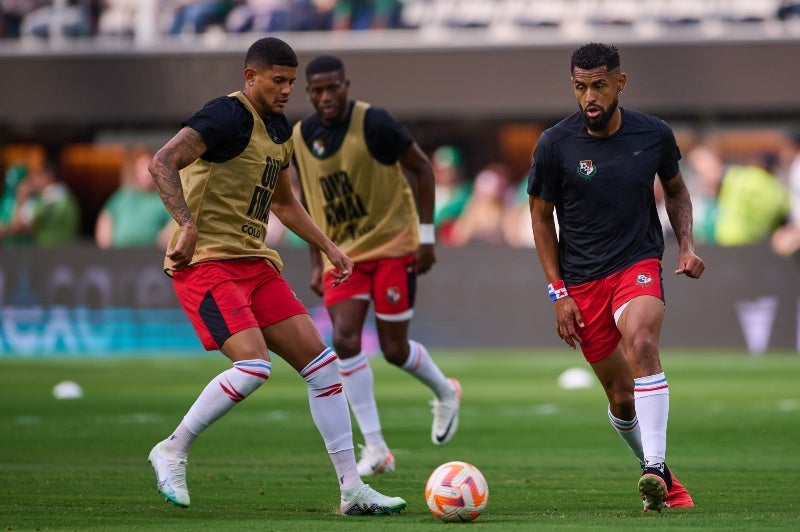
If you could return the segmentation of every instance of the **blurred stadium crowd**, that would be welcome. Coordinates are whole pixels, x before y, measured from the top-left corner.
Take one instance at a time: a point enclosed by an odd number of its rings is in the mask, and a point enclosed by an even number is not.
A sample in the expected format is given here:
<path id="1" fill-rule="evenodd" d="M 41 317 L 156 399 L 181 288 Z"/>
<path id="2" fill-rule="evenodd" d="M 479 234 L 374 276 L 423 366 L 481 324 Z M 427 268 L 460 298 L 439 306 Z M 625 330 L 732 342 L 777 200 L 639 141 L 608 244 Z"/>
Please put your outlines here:
<path id="1" fill-rule="evenodd" d="M 572 28 L 584 25 L 634 26 L 646 29 L 704 25 L 711 31 L 717 24 L 768 24 L 800 18 L 800 0 L 1 0 L 0 5 L 0 39 L 45 38 L 53 36 L 153 39 L 211 32 L 335 31 L 381 29 L 489 28 L 501 31 L 510 27 Z"/>
<path id="2" fill-rule="evenodd" d="M 0 197 L 0 248 L 35 245 L 50 246 L 88 240 L 103 248 L 138 246 L 165 246 L 172 223 L 155 191 L 146 166 L 156 146 L 113 144 L 70 144 L 51 152 L 42 144 L 28 143 L 0 146 L 0 168 L 3 172 L 3 188 Z M 678 128 L 675 133 L 683 155 L 681 170 L 693 197 L 695 242 L 704 245 L 747 246 L 769 241 L 778 255 L 800 256 L 800 131 L 775 128 L 725 130 L 700 138 L 690 130 Z M 453 246 L 474 244 L 534 247 L 530 222 L 525 167 L 506 156 L 472 169 L 465 162 L 465 149 L 455 145 L 442 145 L 429 151 L 436 175 L 436 201 L 435 224 L 440 245 Z M 273 247 L 305 245 L 304 243 L 271 217 L 266 241 Z M 662 201 L 658 211 L 666 234 L 670 236 L 670 227 Z M 660 186 L 655 179 L 656 197 L 660 199 Z"/>
<path id="3" fill-rule="evenodd" d="M 282 31 L 337 31 L 388 30 L 427 31 L 478 28 L 501 31 L 512 26 L 567 31 L 582 25 L 645 28 L 706 27 L 710 36 L 722 25 L 800 28 L 800 0 L 205 0 L 0 0 L 0 44 L 58 38 L 99 42 L 105 39 L 165 42 L 191 35 L 259 34 Z M 0 248 L 92 241 L 102 248 L 138 245 L 163 246 L 166 226 L 163 207 L 148 182 L 145 164 L 158 144 L 77 142 L 54 146 L 28 138 L 25 142 L 0 143 Z M 784 122 L 777 125 L 766 122 L 739 128 L 694 127 L 685 123 L 674 126 L 683 155 L 682 172 L 693 195 L 695 214 L 695 240 L 702 244 L 737 246 L 770 241 L 776 254 L 797 256 L 800 249 L 800 125 Z M 463 137 L 448 138 L 446 126 L 423 146 L 434 163 L 437 181 L 436 228 L 442 245 L 458 246 L 476 243 L 533 247 L 525 177 L 537 137 L 548 123 L 506 124 L 489 133 L 481 126 L 475 133 L 498 138 L 490 158 L 475 158 L 474 144 L 462 143 Z M 272 220 L 267 237 L 274 246 L 301 245 L 297 238 Z M 670 229 L 663 208 L 660 213 L 666 232 Z"/>

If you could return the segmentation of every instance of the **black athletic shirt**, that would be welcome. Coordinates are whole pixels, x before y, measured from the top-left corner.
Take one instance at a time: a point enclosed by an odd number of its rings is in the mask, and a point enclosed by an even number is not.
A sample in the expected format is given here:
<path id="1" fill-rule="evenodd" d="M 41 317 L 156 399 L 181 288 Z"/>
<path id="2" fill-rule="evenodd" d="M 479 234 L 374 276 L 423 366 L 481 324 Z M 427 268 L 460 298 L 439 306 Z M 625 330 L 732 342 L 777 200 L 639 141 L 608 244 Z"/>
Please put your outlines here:
<path id="1" fill-rule="evenodd" d="M 229 96 L 222 96 L 207 102 L 202 109 L 184 121 L 183 125 L 191 127 L 200 133 L 207 147 L 207 151 L 201 156 L 203 160 L 214 163 L 224 162 L 232 159 L 242 153 L 250 141 L 253 127 L 253 116 L 243 103 L 235 97 Z M 269 135 L 276 144 L 281 144 L 287 141 L 291 136 L 292 130 L 284 114 L 274 114 L 264 121 Z"/>
<path id="2" fill-rule="evenodd" d="M 394 164 L 403 153 L 413 144 L 414 140 L 412 136 L 405 126 L 401 124 L 385 109 L 373 107 L 369 107 L 366 113 L 364 121 L 364 131 L 367 147 L 371 155 L 383 164 Z M 315 140 L 320 139 L 325 147 L 325 152 L 318 158 L 323 159 L 335 153 L 341 146 L 349 127 L 354 101 L 350 101 L 347 120 L 342 123 L 331 126 L 325 126 L 320 122 L 318 114 L 314 113 L 302 121 L 301 130 L 302 136 L 312 153 L 317 153 L 312 144 Z"/>
<path id="3" fill-rule="evenodd" d="M 664 183 L 678 175 L 680 154 L 672 130 L 663 120 L 631 110 L 622 110 L 622 124 L 619 130 L 609 137 L 596 137 L 587 133 L 581 112 L 577 112 L 543 133 L 535 149 L 533 162 L 528 178 L 528 194 L 555 203 L 559 235 L 559 261 L 564 281 L 568 285 L 599 279 L 647 258 L 663 258 L 664 238 L 654 199 L 654 178 L 657 174 Z"/>

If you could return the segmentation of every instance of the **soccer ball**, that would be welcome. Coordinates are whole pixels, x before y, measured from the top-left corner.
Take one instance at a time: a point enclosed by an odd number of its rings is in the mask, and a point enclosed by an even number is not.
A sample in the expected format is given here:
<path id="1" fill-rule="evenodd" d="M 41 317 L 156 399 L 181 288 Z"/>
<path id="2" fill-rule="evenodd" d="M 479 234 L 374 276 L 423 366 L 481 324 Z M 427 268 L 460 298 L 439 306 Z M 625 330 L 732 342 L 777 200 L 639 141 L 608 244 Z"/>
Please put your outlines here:
<path id="1" fill-rule="evenodd" d="M 443 464 L 434 470 L 427 481 L 425 489 L 425 497 L 428 506 L 433 515 L 445 522 L 469 522 L 479 517 L 487 504 L 489 494 L 488 485 L 482 473 L 474 465 L 461 461 L 452 461 Z"/>

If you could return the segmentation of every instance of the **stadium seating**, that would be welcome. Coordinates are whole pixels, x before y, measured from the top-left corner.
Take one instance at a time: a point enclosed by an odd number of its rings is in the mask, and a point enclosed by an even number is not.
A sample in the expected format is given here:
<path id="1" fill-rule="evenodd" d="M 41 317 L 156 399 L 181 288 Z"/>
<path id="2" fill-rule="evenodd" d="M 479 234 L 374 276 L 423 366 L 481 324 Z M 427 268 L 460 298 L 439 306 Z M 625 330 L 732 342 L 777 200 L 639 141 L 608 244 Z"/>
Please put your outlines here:
<path id="1" fill-rule="evenodd" d="M 468 29 L 485 29 L 497 34 L 522 30 L 560 29 L 567 32 L 587 26 L 629 28 L 641 35 L 655 34 L 679 27 L 708 27 L 706 32 L 713 35 L 739 30 L 744 25 L 764 25 L 784 23 L 796 26 L 800 19 L 800 1 L 788 0 L 402 0 L 399 28 L 408 30 L 437 31 Z M 92 35 L 63 28 L 64 36 L 83 38 L 90 36 L 121 36 L 142 41 L 138 33 L 146 33 L 146 40 L 170 38 L 167 30 L 173 13 L 168 8 L 169 4 L 151 0 L 108 0 L 99 14 Z M 59 0 L 53 4 L 62 6 L 61 11 L 41 9 L 36 12 L 37 24 L 58 29 L 60 22 L 44 20 L 49 12 L 54 17 L 72 6 L 65 6 L 67 0 Z M 22 19 L 23 27 L 28 28 L 35 21 Z M 26 30 L 27 36 L 37 36 L 36 32 Z M 216 25 L 221 32 L 225 27 Z"/>

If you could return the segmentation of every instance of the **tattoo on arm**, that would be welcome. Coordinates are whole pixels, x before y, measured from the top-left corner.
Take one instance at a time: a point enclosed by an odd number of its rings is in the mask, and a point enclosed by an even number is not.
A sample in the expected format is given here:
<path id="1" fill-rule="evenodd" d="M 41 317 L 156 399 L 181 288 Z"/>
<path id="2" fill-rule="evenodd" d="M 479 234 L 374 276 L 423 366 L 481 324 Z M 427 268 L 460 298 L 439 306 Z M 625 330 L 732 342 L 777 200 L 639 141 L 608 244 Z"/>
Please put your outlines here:
<path id="1" fill-rule="evenodd" d="M 682 250 L 691 248 L 693 244 L 693 230 L 692 207 L 691 198 L 680 173 L 676 177 L 667 182 L 662 182 L 665 194 L 665 203 L 667 214 L 680 246 Z"/>
<path id="2" fill-rule="evenodd" d="M 156 184 L 157 190 L 166 208 L 180 226 L 194 221 L 184 197 L 179 171 L 191 163 L 206 151 L 206 146 L 200 134 L 196 131 L 188 127 L 184 127 L 163 147 L 156 154 L 151 164 L 151 173 Z"/>

